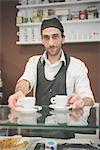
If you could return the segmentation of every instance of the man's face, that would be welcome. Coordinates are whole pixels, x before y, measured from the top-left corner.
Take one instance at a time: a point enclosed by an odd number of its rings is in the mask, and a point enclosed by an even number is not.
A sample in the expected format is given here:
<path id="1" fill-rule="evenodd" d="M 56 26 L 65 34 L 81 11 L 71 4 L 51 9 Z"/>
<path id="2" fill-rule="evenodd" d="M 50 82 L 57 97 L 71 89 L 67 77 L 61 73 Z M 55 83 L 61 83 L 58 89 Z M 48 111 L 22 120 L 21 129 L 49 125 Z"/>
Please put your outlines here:
<path id="1" fill-rule="evenodd" d="M 63 43 L 64 45 L 64 37 L 61 36 L 61 31 L 59 29 L 52 27 L 48 28 L 47 28 L 42 31 L 42 42 L 49 56 L 55 56 L 60 52 L 62 45 Z"/>

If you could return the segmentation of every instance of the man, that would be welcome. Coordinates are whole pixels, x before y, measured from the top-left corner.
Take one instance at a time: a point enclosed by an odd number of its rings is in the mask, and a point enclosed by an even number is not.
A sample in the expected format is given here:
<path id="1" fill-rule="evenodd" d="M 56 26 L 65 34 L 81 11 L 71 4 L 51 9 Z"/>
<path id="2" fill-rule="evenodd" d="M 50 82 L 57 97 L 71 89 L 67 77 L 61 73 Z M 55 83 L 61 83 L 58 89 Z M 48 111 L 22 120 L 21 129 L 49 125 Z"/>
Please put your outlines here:
<path id="1" fill-rule="evenodd" d="M 87 75 L 88 71 L 84 63 L 80 60 L 73 57 L 71 57 L 67 54 L 65 54 L 62 48 L 62 44 L 64 44 L 65 37 L 64 34 L 64 30 L 62 25 L 58 19 L 54 18 L 51 19 L 43 21 L 41 27 L 41 33 L 42 43 L 45 47 L 45 51 L 43 55 L 34 56 L 30 58 L 26 66 L 25 71 L 16 84 L 15 93 L 10 96 L 8 100 L 9 105 L 12 109 L 16 106 L 16 102 L 18 99 L 23 97 L 27 95 L 32 89 L 33 87 L 33 95 L 36 96 L 37 104 L 40 105 L 49 105 L 50 103 L 50 98 L 54 96 L 59 94 L 68 95 L 68 103 L 73 106 L 72 107 L 73 109 L 77 108 L 81 108 L 87 105 L 92 105 L 94 104 L 94 100 L 92 92 L 90 88 L 90 85 L 89 80 Z"/>

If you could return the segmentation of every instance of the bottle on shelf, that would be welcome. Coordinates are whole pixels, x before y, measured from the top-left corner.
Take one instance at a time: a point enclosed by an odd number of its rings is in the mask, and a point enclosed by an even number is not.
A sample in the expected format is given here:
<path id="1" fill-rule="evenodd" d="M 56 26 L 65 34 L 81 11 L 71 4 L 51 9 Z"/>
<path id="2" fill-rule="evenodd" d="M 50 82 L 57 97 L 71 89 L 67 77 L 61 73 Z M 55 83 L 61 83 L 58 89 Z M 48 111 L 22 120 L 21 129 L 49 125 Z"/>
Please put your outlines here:
<path id="1" fill-rule="evenodd" d="M 19 0 L 19 4 L 23 5 L 27 5 L 27 0 Z"/>
<path id="2" fill-rule="evenodd" d="M 48 4 L 50 2 L 48 0 L 44 0 L 43 3 L 44 4 Z"/>
<path id="3" fill-rule="evenodd" d="M 3 98 L 3 82 L 1 76 L 1 69 L 0 71 L 0 102 Z"/>
<path id="4" fill-rule="evenodd" d="M 22 10 L 19 10 L 17 14 L 16 21 L 17 24 L 21 24 L 23 22 L 22 15 Z"/>

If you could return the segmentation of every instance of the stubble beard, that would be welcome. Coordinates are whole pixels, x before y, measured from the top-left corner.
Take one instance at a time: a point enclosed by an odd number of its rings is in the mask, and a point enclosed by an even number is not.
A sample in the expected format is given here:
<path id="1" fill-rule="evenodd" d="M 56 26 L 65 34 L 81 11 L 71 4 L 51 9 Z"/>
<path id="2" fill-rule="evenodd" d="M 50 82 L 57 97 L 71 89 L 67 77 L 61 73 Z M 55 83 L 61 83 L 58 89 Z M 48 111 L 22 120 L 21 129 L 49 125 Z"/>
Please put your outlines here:
<path id="1" fill-rule="evenodd" d="M 53 52 L 49 50 L 47 50 L 47 54 L 52 57 L 54 57 L 58 55 L 61 51 L 61 47 L 60 47 L 55 50 L 57 51 L 53 51 Z"/>

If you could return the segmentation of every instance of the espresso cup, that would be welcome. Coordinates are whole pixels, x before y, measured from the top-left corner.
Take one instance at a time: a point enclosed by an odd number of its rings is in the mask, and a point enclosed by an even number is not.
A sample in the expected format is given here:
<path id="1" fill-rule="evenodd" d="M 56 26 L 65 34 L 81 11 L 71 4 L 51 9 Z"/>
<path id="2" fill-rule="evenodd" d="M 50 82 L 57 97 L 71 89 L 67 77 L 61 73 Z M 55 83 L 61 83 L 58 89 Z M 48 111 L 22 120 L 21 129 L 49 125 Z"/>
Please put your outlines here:
<path id="1" fill-rule="evenodd" d="M 18 32 L 17 33 L 18 37 L 19 35 L 19 41 L 22 42 L 26 42 L 27 40 L 27 28 L 20 27 Z"/>
<path id="2" fill-rule="evenodd" d="M 27 41 L 29 42 L 33 42 L 34 40 L 34 35 L 33 28 L 29 27 L 31 28 L 27 28 L 27 32 L 26 30 L 27 34 Z"/>
<path id="3" fill-rule="evenodd" d="M 54 104 L 59 107 L 65 107 L 67 104 L 68 99 L 67 101 L 67 95 L 56 95 L 56 96 L 51 98 L 50 100 L 52 104 Z"/>
<path id="4" fill-rule="evenodd" d="M 36 98 L 34 97 L 24 97 L 17 100 L 17 106 L 19 106 L 26 109 L 31 109 L 35 106 L 36 100 Z"/>

